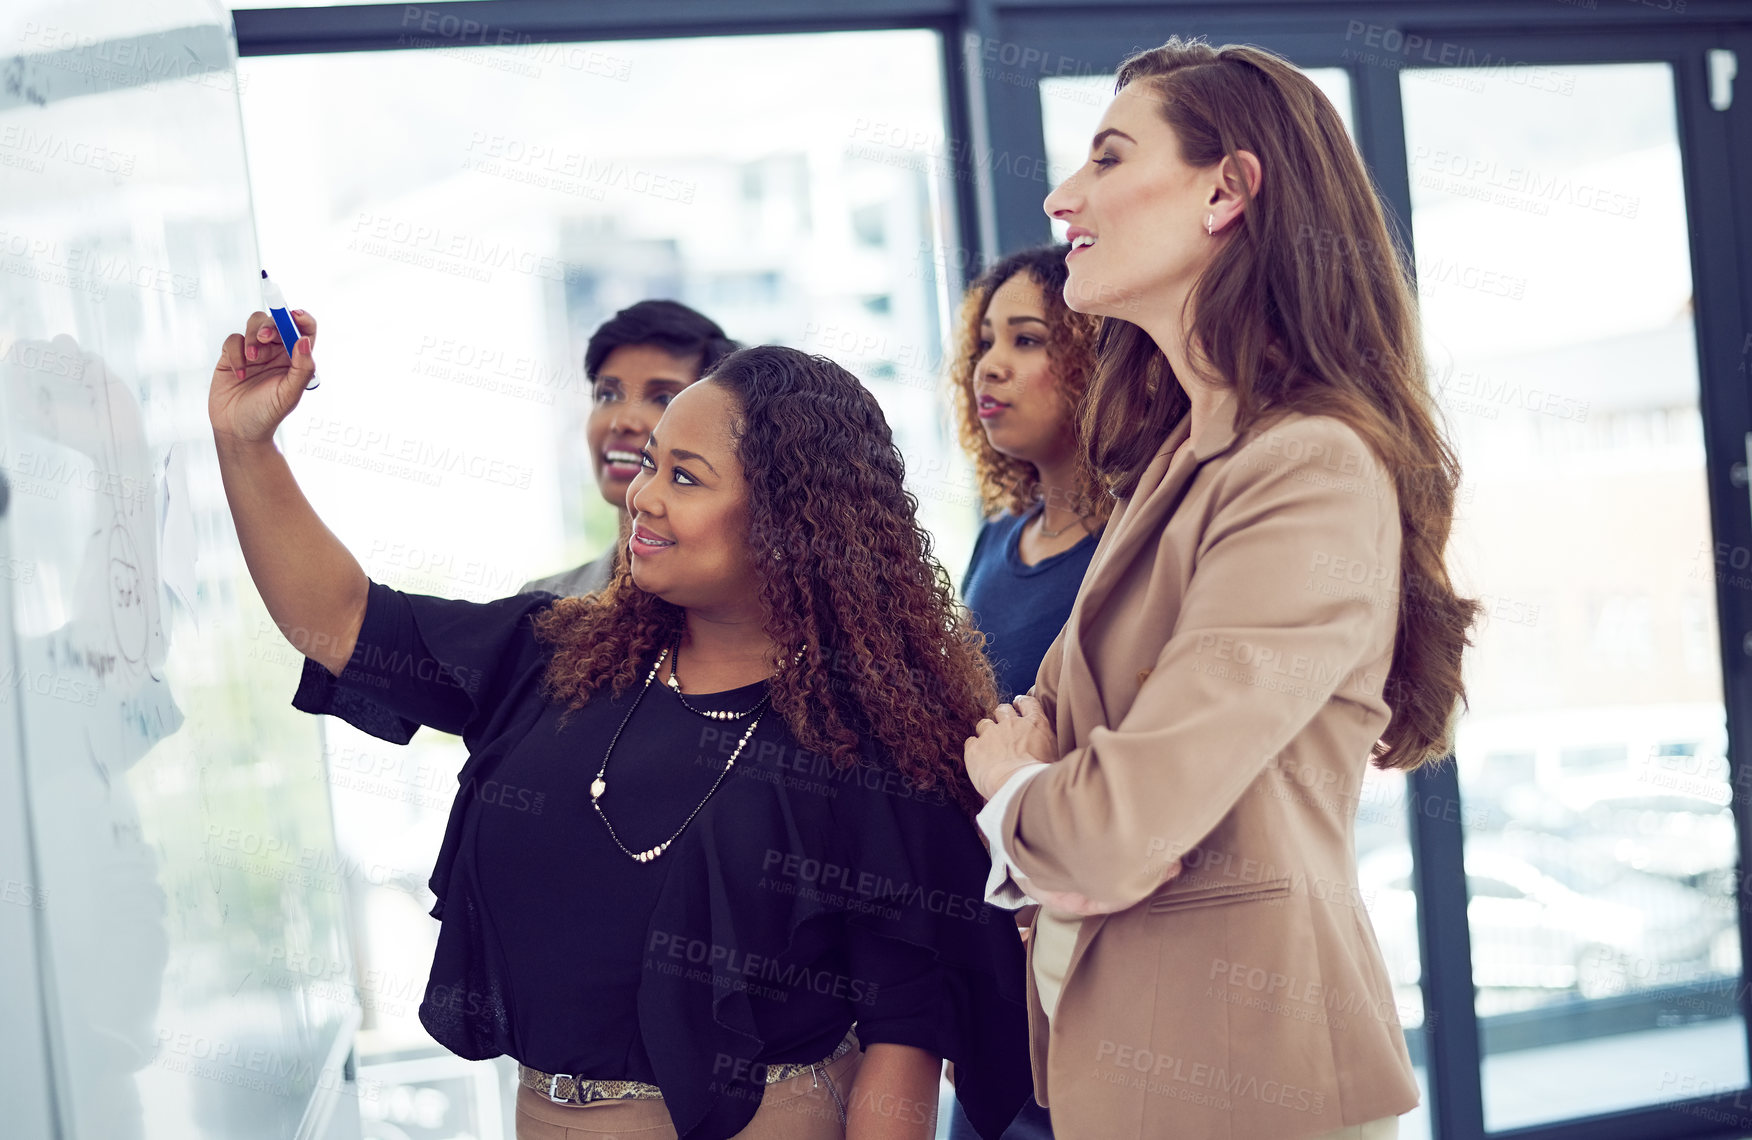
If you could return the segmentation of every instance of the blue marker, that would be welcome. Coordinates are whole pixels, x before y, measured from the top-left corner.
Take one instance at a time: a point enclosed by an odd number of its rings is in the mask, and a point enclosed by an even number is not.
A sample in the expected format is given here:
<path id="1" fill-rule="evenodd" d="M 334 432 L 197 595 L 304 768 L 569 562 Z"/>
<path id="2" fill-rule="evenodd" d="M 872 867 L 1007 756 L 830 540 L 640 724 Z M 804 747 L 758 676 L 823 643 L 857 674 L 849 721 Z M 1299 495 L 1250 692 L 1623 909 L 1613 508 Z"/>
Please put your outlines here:
<path id="1" fill-rule="evenodd" d="M 286 303 L 279 287 L 268 279 L 268 272 L 264 269 L 261 273 L 263 301 L 277 327 L 284 347 L 289 357 L 300 334 L 286 307 Z M 315 389 L 319 384 L 314 371 L 310 382 L 305 390 Z"/>

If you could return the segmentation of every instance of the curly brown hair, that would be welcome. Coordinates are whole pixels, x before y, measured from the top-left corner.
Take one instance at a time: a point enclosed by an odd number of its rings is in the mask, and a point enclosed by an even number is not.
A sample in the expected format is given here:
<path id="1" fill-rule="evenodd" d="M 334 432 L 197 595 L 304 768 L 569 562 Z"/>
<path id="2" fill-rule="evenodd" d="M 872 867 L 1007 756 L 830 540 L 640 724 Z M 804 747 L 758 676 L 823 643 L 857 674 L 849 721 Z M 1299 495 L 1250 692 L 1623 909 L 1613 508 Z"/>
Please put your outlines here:
<path id="1" fill-rule="evenodd" d="M 828 756 L 842 769 L 860 761 L 860 740 L 871 740 L 915 788 L 939 790 L 972 813 L 982 804 L 961 763 L 966 739 L 997 702 L 996 683 L 984 651 L 985 637 L 963 616 L 947 574 L 933 557 L 931 536 L 916 523 L 917 499 L 905 489 L 903 461 L 876 398 L 850 373 L 825 357 L 773 345 L 732 352 L 702 382 L 730 391 L 741 411 L 732 433 L 749 489 L 747 548 L 757 566 L 769 567 L 759 584 L 765 631 L 775 645 L 770 701 L 803 747 Z M 591 596 L 562 599 L 536 617 L 536 635 L 556 647 L 545 678 L 549 698 L 580 708 L 607 682 L 617 698 L 636 682 L 659 648 L 672 643 L 684 628 L 685 610 L 635 586 L 627 560 L 619 560 L 609 586 Z M 808 649 L 800 665 L 783 668 L 804 645 Z"/>
<path id="2" fill-rule="evenodd" d="M 1041 290 L 1049 332 L 1047 348 L 1066 418 L 1075 423 L 1097 362 L 1096 343 L 1101 319 L 1069 309 L 1062 298 L 1067 275 L 1064 258 L 1070 247 L 1063 243 L 1030 248 L 1011 254 L 986 269 L 966 290 L 960 307 L 949 379 L 949 400 L 954 410 L 959 443 L 974 465 L 984 514 L 989 516 L 1001 510 L 1018 516 L 1041 496 L 1036 465 L 1004 454 L 993 448 L 978 418 L 974 379 L 980 357 L 980 326 L 995 292 L 1018 273 L 1025 273 Z M 1105 524 L 1115 505 L 1111 495 L 1094 493 L 1098 485 L 1079 450 L 1079 486 L 1072 506 Z"/>
<path id="3" fill-rule="evenodd" d="M 1204 170 L 1244 150 L 1257 156 L 1267 176 L 1257 197 L 1249 195 L 1233 240 L 1216 253 L 1189 296 L 1189 343 L 1201 364 L 1235 390 L 1238 433 L 1287 411 L 1340 418 L 1371 444 L 1395 482 L 1402 524 L 1402 589 L 1395 646 L 1384 694 L 1393 714 L 1372 755 L 1377 767 L 1412 770 L 1447 755 L 1465 694 L 1461 658 L 1482 604 L 1455 591 L 1444 561 L 1461 473 L 1457 454 L 1438 423 L 1427 381 L 1409 259 L 1390 227 L 1367 170 L 1330 100 L 1292 63 L 1262 48 L 1174 39 L 1121 61 L 1115 91 L 1137 82 L 1153 94 L 1188 166 Z M 1099 340 L 1100 361 L 1080 427 L 1090 466 L 1114 496 L 1130 497 L 1154 454 L 1191 407 L 1162 350 L 1139 325 L 1108 317 Z"/>

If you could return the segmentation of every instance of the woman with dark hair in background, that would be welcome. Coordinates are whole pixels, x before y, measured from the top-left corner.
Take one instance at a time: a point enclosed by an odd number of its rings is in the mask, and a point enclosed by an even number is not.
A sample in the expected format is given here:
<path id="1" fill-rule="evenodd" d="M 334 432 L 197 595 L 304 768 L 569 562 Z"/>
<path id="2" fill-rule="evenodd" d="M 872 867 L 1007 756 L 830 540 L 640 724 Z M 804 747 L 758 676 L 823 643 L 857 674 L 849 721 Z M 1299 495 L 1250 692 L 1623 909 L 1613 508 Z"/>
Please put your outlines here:
<path id="1" fill-rule="evenodd" d="M 985 515 L 963 583 L 962 594 L 987 640 L 1002 702 L 1031 687 L 1042 656 L 1064 623 L 1114 499 L 1105 493 L 1095 494 L 1077 438 L 1077 419 L 1094 364 L 1097 319 L 1067 308 L 1064 299 L 1066 245 L 1049 245 L 1014 253 L 992 266 L 969 288 L 963 301 L 951 382 L 960 443 L 974 463 Z"/>
<path id="2" fill-rule="evenodd" d="M 627 489 L 639 471 L 638 453 L 671 398 L 712 369 L 725 355 L 739 347 L 715 322 L 678 301 L 643 300 L 617 312 L 593 333 L 585 350 L 585 374 L 591 385 L 591 409 L 586 420 L 585 437 L 599 494 L 618 512 L 619 540 L 595 559 L 572 569 L 525 583 L 518 592 L 546 591 L 563 596 L 585 595 L 605 587 L 612 578 L 618 552 L 624 550 L 628 540 Z"/>
<path id="3" fill-rule="evenodd" d="M 950 391 L 961 445 L 974 463 L 985 515 L 961 589 L 976 626 L 985 634 L 1002 702 L 1031 687 L 1042 658 L 1067 617 L 1114 500 L 1104 492 L 1094 496 L 1076 433 L 1081 401 L 1094 368 L 1097 319 L 1072 310 L 1064 303 L 1066 245 L 1048 245 L 1012 253 L 989 268 L 969 287 L 962 301 Z M 1035 1140 L 1052 1136 L 1046 1110 L 1030 1100 L 1006 1134 L 1007 1140 Z M 956 1111 L 950 1122 L 950 1140 L 964 1140 L 974 1134 L 964 1115 Z"/>
<path id="4" fill-rule="evenodd" d="M 965 622 L 904 487 L 902 462 L 875 398 L 835 363 L 782 347 L 742 349 L 672 400 L 640 451 L 641 470 L 627 491 L 634 533 L 608 587 L 586 598 L 533 592 L 482 604 L 403 593 L 370 581 L 305 500 L 271 437 L 312 374 L 313 318 L 295 313 L 302 335 L 289 359 L 264 313 L 226 342 L 209 397 L 222 477 L 248 567 L 274 620 L 307 661 L 294 704 L 403 743 L 421 723 L 462 736 L 470 751 L 431 882 L 442 927 L 419 1018 L 436 1040 L 466 1059 L 511 1055 L 520 1062 L 519 1140 L 607 1135 L 758 1140 L 924 1140 L 933 1135 L 942 1058 L 955 1062 L 958 1098 L 985 1137 L 997 1138 L 1028 1094 L 1021 952 L 1010 916 L 981 902 L 987 858 L 969 815 L 978 800 L 956 760 L 967 733 L 997 697 L 978 633 Z"/>
<path id="5" fill-rule="evenodd" d="M 1035 1088 L 1061 1136 L 1195 1140 L 1391 1137 L 1419 1095 L 1385 967 L 1357 883 L 1354 824 L 1368 764 L 1408 771 L 1446 754 L 1463 692 L 1461 660 L 1479 603 L 1456 595 L 1444 563 L 1460 469 L 1428 394 L 1410 278 L 1362 162 L 1331 102 L 1290 62 L 1257 48 L 1174 41 L 1124 60 L 1085 163 L 1045 200 L 1048 214 L 1069 224 L 1067 303 L 1106 318 L 1082 431 L 1091 469 L 1119 500 L 1064 629 L 1043 659 L 1032 694 L 998 707 L 967 743 L 966 766 L 988 804 L 979 817 L 994 855 L 989 899 L 1040 902 L 1027 949 Z"/>

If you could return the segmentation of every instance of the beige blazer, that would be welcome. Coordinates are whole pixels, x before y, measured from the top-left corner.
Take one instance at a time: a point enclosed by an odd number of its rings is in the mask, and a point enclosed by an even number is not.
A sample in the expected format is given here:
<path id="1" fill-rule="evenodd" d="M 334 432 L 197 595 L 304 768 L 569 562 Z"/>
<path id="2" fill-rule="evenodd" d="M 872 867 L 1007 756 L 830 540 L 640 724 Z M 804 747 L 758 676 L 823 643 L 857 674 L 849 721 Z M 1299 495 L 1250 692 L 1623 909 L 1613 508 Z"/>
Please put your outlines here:
<path id="1" fill-rule="evenodd" d="M 1230 394 L 1193 443 L 1181 423 L 1106 527 L 1065 628 L 1045 655 L 1033 691 L 1056 726 L 1061 756 L 1008 805 L 999 833 L 1018 870 L 1042 891 L 1075 892 L 1115 911 L 1082 921 L 1049 1029 L 1029 962 L 1030 1021 L 1037 1100 L 1048 1105 L 1060 1139 L 1287 1140 L 1407 1112 L 1419 1098 L 1387 974 L 1356 879 L 1353 827 L 1368 757 L 1390 717 L 1383 695 L 1398 620 L 1401 528 L 1394 482 L 1358 434 L 1337 419 L 1290 414 L 1236 438 Z"/>

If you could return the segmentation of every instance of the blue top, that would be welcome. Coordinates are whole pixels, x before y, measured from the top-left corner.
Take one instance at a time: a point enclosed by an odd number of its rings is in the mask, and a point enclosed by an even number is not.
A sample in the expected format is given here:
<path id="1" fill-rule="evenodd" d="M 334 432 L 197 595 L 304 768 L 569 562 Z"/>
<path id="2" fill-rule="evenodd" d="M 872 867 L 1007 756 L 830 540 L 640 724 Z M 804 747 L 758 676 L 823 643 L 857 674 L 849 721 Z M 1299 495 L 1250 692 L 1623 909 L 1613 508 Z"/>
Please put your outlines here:
<path id="1" fill-rule="evenodd" d="M 988 635 L 987 653 L 996 674 L 1000 701 L 1008 701 L 1032 688 L 1042 659 L 1068 618 L 1098 542 L 1097 534 L 1086 535 L 1079 543 L 1032 566 L 1024 564 L 1018 548 L 1022 531 L 1044 506 L 1038 502 L 1023 515 L 1002 514 L 983 523 L 961 589 L 976 626 Z"/>

